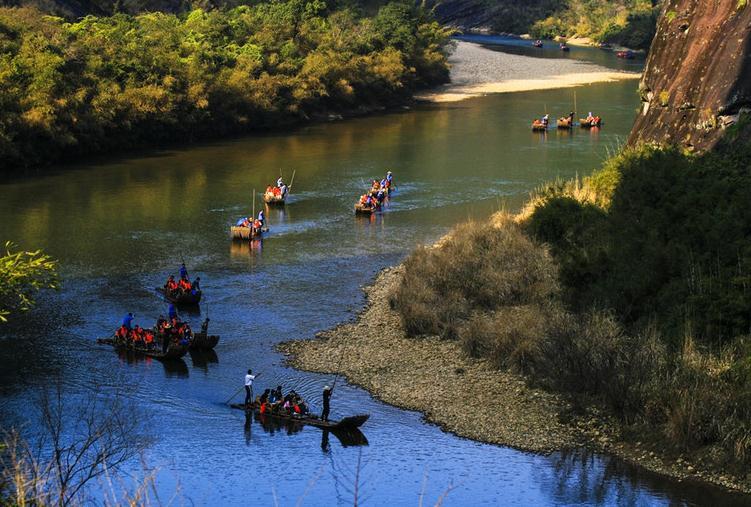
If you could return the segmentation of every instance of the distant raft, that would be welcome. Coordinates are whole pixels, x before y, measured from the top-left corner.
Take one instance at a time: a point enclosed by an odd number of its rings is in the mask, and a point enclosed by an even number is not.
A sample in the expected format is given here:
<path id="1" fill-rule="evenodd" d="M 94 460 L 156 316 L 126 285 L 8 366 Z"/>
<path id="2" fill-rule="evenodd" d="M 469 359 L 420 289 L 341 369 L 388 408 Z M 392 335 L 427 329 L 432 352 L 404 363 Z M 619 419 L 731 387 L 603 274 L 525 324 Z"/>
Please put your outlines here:
<path id="1" fill-rule="evenodd" d="M 602 125 L 602 121 L 601 117 L 597 116 L 592 118 L 585 118 L 579 119 L 580 127 L 584 129 L 598 128 Z"/>
<path id="2" fill-rule="evenodd" d="M 231 226 L 231 235 L 232 239 L 239 240 L 247 240 L 258 239 L 262 238 L 264 233 L 268 231 L 268 227 L 259 228 L 255 227 L 241 226 Z"/>
<path id="3" fill-rule="evenodd" d="M 279 187 L 268 187 L 265 192 L 263 196 L 264 202 L 269 205 L 274 206 L 282 206 L 285 204 L 287 193 L 282 193 Z"/>
<path id="4" fill-rule="evenodd" d="M 548 125 L 540 120 L 536 118 L 532 123 L 531 127 L 533 132 L 546 131 L 547 131 L 548 127 Z"/>
<path id="5" fill-rule="evenodd" d="M 186 291 L 179 289 L 173 291 L 169 291 L 163 287 L 157 287 L 156 291 L 160 293 L 171 303 L 182 306 L 194 306 L 199 304 L 202 296 L 202 290 L 190 291 Z"/>
<path id="6" fill-rule="evenodd" d="M 119 350 L 131 352 L 164 361 L 180 359 L 187 354 L 189 348 L 188 344 L 171 343 L 164 353 L 161 348 L 157 346 L 151 347 L 137 345 L 132 342 L 122 340 L 116 337 L 111 338 L 98 338 L 96 343 L 110 345 Z"/>
<path id="7" fill-rule="evenodd" d="M 368 205 L 360 202 L 357 202 L 354 207 L 355 215 L 371 215 L 377 212 L 381 209 L 381 205 L 377 204 Z"/>
<path id="8" fill-rule="evenodd" d="M 573 119 L 573 115 L 569 115 L 568 117 L 563 117 L 558 119 L 557 122 L 557 128 L 560 129 L 572 129 L 574 124 Z"/>
<path id="9" fill-rule="evenodd" d="M 370 414 L 363 414 L 347 417 L 337 421 L 325 421 L 314 415 L 303 415 L 282 411 L 277 412 L 272 410 L 262 413 L 256 401 L 249 405 L 239 404 L 230 404 L 231 408 L 240 410 L 282 420 L 286 420 L 327 430 L 335 431 L 340 430 L 350 430 L 358 428 L 368 420 Z"/>

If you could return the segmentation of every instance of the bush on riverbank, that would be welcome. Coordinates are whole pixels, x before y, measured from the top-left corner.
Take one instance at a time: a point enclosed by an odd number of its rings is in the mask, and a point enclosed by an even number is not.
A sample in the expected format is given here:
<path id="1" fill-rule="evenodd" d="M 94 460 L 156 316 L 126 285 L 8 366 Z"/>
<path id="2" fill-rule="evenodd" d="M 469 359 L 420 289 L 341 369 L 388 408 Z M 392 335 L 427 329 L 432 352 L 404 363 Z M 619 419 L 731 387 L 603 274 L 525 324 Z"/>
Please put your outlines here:
<path id="1" fill-rule="evenodd" d="M 531 381 L 568 394 L 577 404 L 603 403 L 627 425 L 639 432 L 656 435 L 661 444 L 679 451 L 702 449 L 711 461 L 738 472 L 751 464 L 751 359 L 751 279 L 746 266 L 751 255 L 751 212 L 749 207 L 751 148 L 739 144 L 702 156 L 687 155 L 675 149 L 641 148 L 624 150 L 588 179 L 548 184 L 533 195 L 519 225 L 508 217 L 457 228 L 439 247 L 419 249 L 406 260 L 404 278 L 393 300 L 410 334 L 436 333 L 459 339 L 468 355 L 489 359 L 495 366 L 525 373 Z M 521 297 L 510 297 L 484 289 L 501 281 Z"/>
<path id="2" fill-rule="evenodd" d="M 331 10 L 320 0 L 288 0 L 239 7 L 226 11 L 192 11 L 180 16 L 155 12 L 133 16 L 121 14 L 100 18 L 88 16 L 73 24 L 32 9 L 0 8 L 0 116 L 0 157 L 5 171 L 21 166 L 31 166 L 88 154 L 172 140 L 185 140 L 290 124 L 319 114 L 376 108 L 405 102 L 415 89 L 448 80 L 445 49 L 450 33 L 409 2 L 385 4 L 373 18 L 362 18 L 349 9 Z"/>
<path id="3" fill-rule="evenodd" d="M 459 327 L 475 309 L 490 311 L 503 307 L 544 304 L 558 292 L 554 265 L 548 253 L 527 237 L 509 217 L 501 216 L 492 228 L 480 223 L 469 223 L 461 226 L 438 248 L 419 247 L 405 262 L 405 279 L 393 299 L 394 306 L 400 309 L 405 328 L 410 335 L 437 334 L 449 338 L 456 338 Z"/>
<path id="4" fill-rule="evenodd" d="M 530 27 L 530 34 L 535 38 L 553 38 L 557 36 L 570 37 L 588 37 L 597 42 L 612 43 L 638 49 L 647 49 L 655 35 L 657 19 L 660 7 L 654 6 L 652 0 L 593 1 L 580 0 L 566 0 L 546 17 L 538 20 Z"/>

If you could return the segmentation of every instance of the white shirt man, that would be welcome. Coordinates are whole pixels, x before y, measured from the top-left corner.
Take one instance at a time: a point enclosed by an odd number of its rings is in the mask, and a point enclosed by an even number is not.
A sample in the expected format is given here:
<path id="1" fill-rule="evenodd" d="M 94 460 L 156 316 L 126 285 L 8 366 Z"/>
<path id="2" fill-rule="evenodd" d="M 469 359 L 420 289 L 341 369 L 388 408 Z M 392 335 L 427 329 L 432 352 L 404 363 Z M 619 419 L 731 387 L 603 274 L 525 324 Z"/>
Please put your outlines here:
<path id="1" fill-rule="evenodd" d="M 253 400 L 253 382 L 257 375 L 253 375 L 250 368 L 245 376 L 244 385 L 246 393 L 245 404 L 246 406 L 250 404 Z"/>

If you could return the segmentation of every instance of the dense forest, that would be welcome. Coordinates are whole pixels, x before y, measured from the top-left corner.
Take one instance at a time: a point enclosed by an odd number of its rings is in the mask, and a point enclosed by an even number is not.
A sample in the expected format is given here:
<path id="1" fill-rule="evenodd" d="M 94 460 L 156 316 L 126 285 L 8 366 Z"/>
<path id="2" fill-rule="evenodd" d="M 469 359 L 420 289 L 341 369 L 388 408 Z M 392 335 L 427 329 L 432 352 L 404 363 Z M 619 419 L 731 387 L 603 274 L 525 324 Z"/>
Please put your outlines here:
<path id="1" fill-rule="evenodd" d="M 657 0 L 532 0 L 524 3 L 506 0 L 449 0 L 444 2 L 433 2 L 438 17 L 441 21 L 458 26 L 470 28 L 485 27 L 495 31 L 519 34 L 528 33 L 538 38 L 569 37 L 588 37 L 597 42 L 607 42 L 645 50 L 653 38 L 661 2 Z"/>
<path id="2" fill-rule="evenodd" d="M 511 0 L 426 0 L 423 4 L 433 9 L 439 21 L 446 24 L 463 28 L 489 28 L 496 31 L 520 34 L 529 33 L 536 37 L 589 37 L 598 42 L 621 44 L 632 48 L 647 49 L 653 37 L 661 0 L 530 0 L 522 2 Z M 17 5 L 34 6 L 46 12 L 72 19 L 90 14 L 102 16 L 120 12 L 135 14 L 150 11 L 179 13 L 198 8 L 209 10 L 216 8 L 233 8 L 243 4 L 254 5 L 260 1 L 235 0 L 0 0 L 0 5 Z M 339 0 L 338 6 L 347 7 L 373 14 L 387 0 Z"/>
<path id="3" fill-rule="evenodd" d="M 450 34 L 421 9 L 407 3 L 391 3 L 380 7 L 375 15 L 367 18 L 348 8 L 331 9 L 321 0 L 291 0 L 271 2 L 225 10 L 194 10 L 180 14 L 156 13 L 102 17 L 88 16 L 73 23 L 31 8 L 0 8 L 0 155 L 4 172 L 103 151 L 179 139 L 184 140 L 290 124 L 329 112 L 366 111 L 407 101 L 415 89 L 448 80 L 445 50 Z"/>

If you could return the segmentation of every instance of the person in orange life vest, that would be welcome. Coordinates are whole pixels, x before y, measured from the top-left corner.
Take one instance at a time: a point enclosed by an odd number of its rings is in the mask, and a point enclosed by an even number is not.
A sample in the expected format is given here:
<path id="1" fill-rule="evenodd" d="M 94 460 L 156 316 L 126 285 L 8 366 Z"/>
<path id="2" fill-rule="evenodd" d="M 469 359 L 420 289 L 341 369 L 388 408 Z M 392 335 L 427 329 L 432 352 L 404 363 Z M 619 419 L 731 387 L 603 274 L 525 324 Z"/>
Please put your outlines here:
<path id="1" fill-rule="evenodd" d="M 144 339 L 145 343 L 148 348 L 152 348 L 153 347 L 154 339 L 154 335 L 152 331 L 150 330 L 146 330 L 144 334 Z"/>
<path id="2" fill-rule="evenodd" d="M 120 339 L 124 339 L 127 338 L 128 334 L 128 329 L 123 325 L 121 325 L 116 332 L 116 337 Z"/>
<path id="3" fill-rule="evenodd" d="M 191 288 L 191 284 L 190 284 L 189 280 L 181 278 L 179 282 L 178 283 L 178 287 L 184 291 L 189 292 Z"/>
<path id="4" fill-rule="evenodd" d="M 178 285 L 176 281 L 175 283 L 174 276 L 170 275 L 164 287 L 166 291 L 171 292 L 172 292 L 177 289 Z"/>

